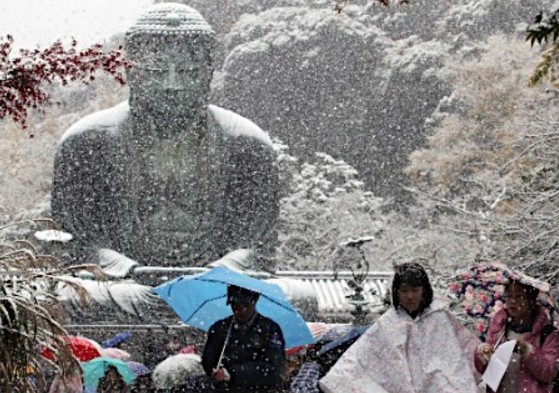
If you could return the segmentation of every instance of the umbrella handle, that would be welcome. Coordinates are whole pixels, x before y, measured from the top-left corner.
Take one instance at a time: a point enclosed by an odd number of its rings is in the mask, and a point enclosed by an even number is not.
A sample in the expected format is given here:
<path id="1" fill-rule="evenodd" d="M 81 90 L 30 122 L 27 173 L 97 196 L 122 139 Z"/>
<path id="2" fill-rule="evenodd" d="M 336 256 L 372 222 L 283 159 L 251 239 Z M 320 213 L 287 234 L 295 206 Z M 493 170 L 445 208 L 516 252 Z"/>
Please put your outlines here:
<path id="1" fill-rule="evenodd" d="M 225 338 L 223 346 L 218 360 L 216 368 L 218 369 L 221 367 L 221 363 L 224 355 L 225 350 L 228 344 L 229 339 L 233 323 L 233 319 L 232 319 L 228 328 L 226 337 Z"/>

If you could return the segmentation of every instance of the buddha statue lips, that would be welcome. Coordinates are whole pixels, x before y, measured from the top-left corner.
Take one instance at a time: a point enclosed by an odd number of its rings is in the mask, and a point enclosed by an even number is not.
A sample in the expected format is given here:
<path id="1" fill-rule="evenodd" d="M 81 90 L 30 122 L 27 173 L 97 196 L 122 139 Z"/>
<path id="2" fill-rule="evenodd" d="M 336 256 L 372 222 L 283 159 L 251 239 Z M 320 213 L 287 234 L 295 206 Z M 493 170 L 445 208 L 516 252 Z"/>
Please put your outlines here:
<path id="1" fill-rule="evenodd" d="M 212 54 L 215 43 L 215 32 L 196 10 L 178 3 L 161 3 L 151 7 L 130 27 L 125 36 L 125 51 L 134 66 L 127 71 L 130 90 L 129 101 L 90 115 L 70 127 L 61 139 L 55 159 L 52 199 L 52 215 L 62 229 L 75 235 L 73 258 L 76 263 L 84 262 L 92 252 L 101 247 L 111 249 L 146 265 L 193 265 L 202 260 L 206 262 L 218 259 L 233 249 L 250 248 L 271 261 L 277 242 L 277 221 L 279 210 L 278 178 L 275 153 L 269 135 L 249 120 L 235 113 L 208 103 L 212 73 Z"/>

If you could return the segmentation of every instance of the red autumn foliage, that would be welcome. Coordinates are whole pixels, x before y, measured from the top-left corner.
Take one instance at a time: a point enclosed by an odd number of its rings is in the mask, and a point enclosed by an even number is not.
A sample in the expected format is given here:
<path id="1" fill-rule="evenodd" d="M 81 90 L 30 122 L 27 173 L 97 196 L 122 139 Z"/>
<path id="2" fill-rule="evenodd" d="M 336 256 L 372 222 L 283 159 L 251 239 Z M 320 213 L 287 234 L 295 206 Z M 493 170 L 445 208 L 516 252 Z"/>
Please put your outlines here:
<path id="1" fill-rule="evenodd" d="M 95 73 L 100 70 L 112 76 L 119 84 L 125 84 L 123 69 L 130 66 L 130 62 L 124 59 L 121 48 L 104 52 L 102 44 L 96 44 L 84 50 L 77 50 L 77 40 L 73 40 L 67 50 L 60 40 L 45 49 L 20 49 L 19 56 L 12 56 L 13 44 L 13 38 L 9 35 L 0 39 L 0 120 L 10 116 L 14 121 L 21 124 L 25 127 L 29 109 L 40 109 L 50 101 L 50 96 L 44 89 L 45 85 L 57 80 L 64 85 L 74 81 L 80 81 L 87 84 L 95 80 Z"/>

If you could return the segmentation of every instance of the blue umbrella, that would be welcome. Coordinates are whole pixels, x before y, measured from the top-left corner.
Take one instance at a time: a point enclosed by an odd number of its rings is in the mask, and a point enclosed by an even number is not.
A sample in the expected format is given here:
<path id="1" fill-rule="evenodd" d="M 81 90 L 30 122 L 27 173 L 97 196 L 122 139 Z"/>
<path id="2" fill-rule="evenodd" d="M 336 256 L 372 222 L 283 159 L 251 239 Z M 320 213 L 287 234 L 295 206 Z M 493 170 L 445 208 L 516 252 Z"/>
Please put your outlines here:
<path id="1" fill-rule="evenodd" d="M 218 266 L 206 272 L 193 275 L 187 275 L 176 278 L 153 289 L 174 311 L 184 323 L 198 328 L 207 332 L 214 322 L 232 315 L 231 309 L 226 303 L 228 285 L 233 285 L 257 292 L 261 295 L 256 307 L 258 312 L 278 323 L 283 333 L 287 348 L 314 343 L 314 339 L 307 325 L 301 316 L 290 303 L 279 286 L 231 270 L 222 266 Z"/>
<path id="2" fill-rule="evenodd" d="M 89 387 L 96 387 L 98 384 L 100 379 L 104 376 L 106 371 L 109 366 L 114 366 L 127 384 L 129 384 L 137 377 L 127 364 L 123 361 L 116 359 L 104 357 L 97 357 L 88 362 L 82 363 L 82 365 L 84 372 L 84 386 Z"/>
<path id="3" fill-rule="evenodd" d="M 354 344 L 357 340 L 371 325 L 363 325 L 352 328 L 340 337 L 337 338 L 323 345 L 317 353 L 317 360 L 320 365 L 321 370 L 324 374 L 328 372 L 330 368 L 334 365 L 350 346 Z"/>
<path id="4" fill-rule="evenodd" d="M 317 354 L 319 356 L 326 354 L 334 350 L 342 350 L 344 351 L 356 341 L 371 325 L 363 325 L 354 327 L 341 337 L 329 342 L 320 348 Z"/>
<path id="5" fill-rule="evenodd" d="M 112 337 L 102 342 L 102 346 L 103 348 L 107 348 L 116 347 L 116 346 L 129 340 L 131 337 L 133 335 L 131 331 L 125 331 L 119 333 Z"/>

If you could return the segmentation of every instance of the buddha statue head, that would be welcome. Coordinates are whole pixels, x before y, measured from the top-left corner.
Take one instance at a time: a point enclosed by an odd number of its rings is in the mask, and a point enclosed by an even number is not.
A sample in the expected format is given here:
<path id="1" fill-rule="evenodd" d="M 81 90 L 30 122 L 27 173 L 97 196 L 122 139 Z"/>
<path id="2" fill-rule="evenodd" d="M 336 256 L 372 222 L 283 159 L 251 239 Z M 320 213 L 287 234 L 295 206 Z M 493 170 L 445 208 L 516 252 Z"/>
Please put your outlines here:
<path id="1" fill-rule="evenodd" d="M 213 70 L 212 55 L 215 44 L 215 33 L 199 12 L 192 8 L 178 3 L 162 3 L 151 7 L 127 30 L 125 37 L 125 47 L 127 56 L 134 64 L 128 71 L 127 77 L 130 90 L 129 102 L 132 113 L 142 117 L 149 116 L 162 119 L 172 119 L 176 122 L 190 122 L 207 108 Z"/>

